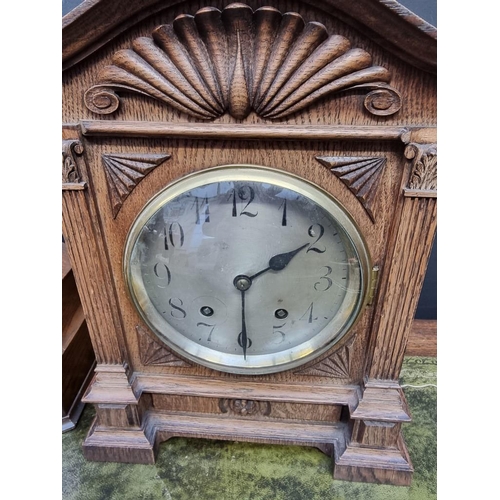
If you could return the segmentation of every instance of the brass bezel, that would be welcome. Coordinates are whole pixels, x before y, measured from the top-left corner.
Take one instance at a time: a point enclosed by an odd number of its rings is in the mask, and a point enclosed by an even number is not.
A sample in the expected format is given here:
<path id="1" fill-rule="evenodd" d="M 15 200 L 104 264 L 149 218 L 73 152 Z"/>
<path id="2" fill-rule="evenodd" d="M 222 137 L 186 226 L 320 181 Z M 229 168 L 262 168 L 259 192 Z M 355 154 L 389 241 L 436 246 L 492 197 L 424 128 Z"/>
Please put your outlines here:
<path id="1" fill-rule="evenodd" d="M 310 181 L 285 171 L 269 167 L 247 164 L 232 164 L 208 168 L 182 177 L 169 184 L 148 201 L 133 222 L 126 239 L 123 257 L 123 270 L 126 287 L 129 297 L 142 319 L 157 337 L 169 347 L 182 356 L 201 365 L 224 372 L 253 375 L 275 373 L 295 368 L 310 361 L 328 350 L 341 340 L 356 324 L 369 299 L 372 265 L 367 245 L 354 219 L 344 207 L 329 193 L 319 186 Z M 275 364 L 269 363 L 265 366 L 260 363 L 255 363 L 249 367 L 246 361 L 245 366 L 228 363 L 230 357 L 221 352 L 218 358 L 207 352 L 211 350 L 200 345 L 196 350 L 189 345 L 192 341 L 178 333 L 172 326 L 165 322 L 165 332 L 156 327 L 150 316 L 155 313 L 148 304 L 147 293 L 142 290 L 138 296 L 134 291 L 137 287 L 130 264 L 130 260 L 134 246 L 145 224 L 162 206 L 183 193 L 201 185 L 223 181 L 248 181 L 268 183 L 291 189 L 310 199 L 331 214 L 344 229 L 354 248 L 360 264 L 361 278 L 359 298 L 342 329 L 325 344 L 313 350 L 304 349 L 292 359 Z M 176 336 L 185 338 L 187 342 L 173 342 L 171 338 Z M 203 358 L 198 354 L 199 350 L 206 352 Z M 260 358 L 265 355 L 255 356 Z"/>

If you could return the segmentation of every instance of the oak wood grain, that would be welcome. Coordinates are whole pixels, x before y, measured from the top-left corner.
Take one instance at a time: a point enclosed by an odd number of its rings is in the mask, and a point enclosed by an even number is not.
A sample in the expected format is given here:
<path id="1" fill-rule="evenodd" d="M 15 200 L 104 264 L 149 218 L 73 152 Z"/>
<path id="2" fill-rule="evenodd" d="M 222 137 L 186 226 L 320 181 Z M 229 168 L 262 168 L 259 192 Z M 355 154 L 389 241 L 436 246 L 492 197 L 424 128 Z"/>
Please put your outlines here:
<path id="1" fill-rule="evenodd" d="M 308 383 L 289 382 L 285 388 L 284 384 L 268 382 L 257 382 L 247 378 L 202 378 L 191 375 L 155 375 L 143 373 L 135 373 L 131 383 L 134 393 L 139 396 L 144 393 L 184 395 L 206 397 L 228 397 L 236 399 L 240 398 L 270 401 L 281 401 L 297 403 L 328 404 L 348 406 L 354 410 L 357 406 L 360 396 L 359 387 L 352 385 L 335 386 L 331 385 L 319 385 Z"/>
<path id="2" fill-rule="evenodd" d="M 393 76 L 387 68 L 372 64 L 372 55 L 364 49 L 351 46 L 351 42 L 343 36 L 329 35 L 324 25 L 314 21 L 306 23 L 297 12 L 287 12 L 274 20 L 276 28 L 272 29 L 257 22 L 262 19 L 258 8 L 255 12 L 246 4 L 234 3 L 220 11 L 212 8 L 209 17 L 203 8 L 193 16 L 185 14 L 177 16 L 171 24 L 163 24 L 154 29 L 150 37 L 138 37 L 126 48 L 117 50 L 112 56 L 111 64 L 103 68 L 92 86 L 85 93 L 85 104 L 93 113 L 106 115 L 115 112 L 120 105 L 122 92 L 149 96 L 198 119 L 214 119 L 226 113 L 239 120 L 245 119 L 253 109 L 258 116 L 275 120 L 284 118 L 305 108 L 322 98 L 334 94 L 344 94 L 352 90 L 370 92 L 363 101 L 367 111 L 375 115 L 387 116 L 397 113 L 401 106 L 400 92 L 389 85 Z M 262 74 L 258 61 L 254 70 L 257 55 L 262 57 L 262 48 L 255 45 L 272 34 L 276 37 L 268 41 L 271 48 L 268 62 Z M 201 33 L 216 31 L 227 51 L 213 50 L 213 44 L 207 46 Z M 264 34 L 256 31 L 262 27 Z M 221 85 L 219 78 L 227 84 Z M 222 68 L 227 71 L 221 75 Z"/>
<path id="3" fill-rule="evenodd" d="M 208 124 L 144 122 L 85 120 L 81 122 L 82 132 L 87 137 L 132 137 L 165 138 L 213 139 L 254 140 L 271 139 L 292 141 L 301 139 L 306 140 L 383 140 L 391 141 L 398 140 L 404 142 L 410 138 L 411 131 L 406 127 L 374 126 L 357 127 L 341 126 L 307 126 L 301 127 L 285 125 L 254 125 L 234 124 L 230 125 L 216 124 Z"/>
<path id="4" fill-rule="evenodd" d="M 119 10 L 111 0 L 90 0 L 63 20 L 63 231 L 98 365 L 84 400 L 95 405 L 97 418 L 83 446 L 88 459 L 153 463 L 160 442 L 175 435 L 314 445 L 335 455 L 335 478 L 408 485 L 413 471 L 400 430 L 411 419 L 398 381 L 436 225 L 437 167 L 435 30 L 392 0 L 272 1 L 264 8 L 256 1 L 229 5 L 221 0 L 123 2 Z M 129 298 L 123 274 L 123 253 L 128 231 L 143 207 L 161 190 L 183 177 L 218 165 L 259 165 L 294 174 L 326 191 L 344 207 L 362 233 L 379 280 L 370 283 L 374 293 L 351 330 L 330 349 L 298 369 L 265 375 L 247 376 L 219 372 L 182 359 L 182 353 L 173 353 L 149 331 Z"/>

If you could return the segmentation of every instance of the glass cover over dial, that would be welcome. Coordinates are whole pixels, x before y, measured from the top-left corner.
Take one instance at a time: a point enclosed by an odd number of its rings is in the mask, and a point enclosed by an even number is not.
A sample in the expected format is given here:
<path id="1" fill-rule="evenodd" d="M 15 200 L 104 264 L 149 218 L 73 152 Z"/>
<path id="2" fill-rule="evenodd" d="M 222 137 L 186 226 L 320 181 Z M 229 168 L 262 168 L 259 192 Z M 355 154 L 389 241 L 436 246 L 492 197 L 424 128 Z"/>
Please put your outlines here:
<path id="1" fill-rule="evenodd" d="M 164 343 L 183 356 L 200 364 L 222 371 L 245 374 L 261 374 L 286 370 L 309 361 L 332 346 L 351 328 L 361 311 L 366 297 L 369 256 L 360 233 L 349 215 L 330 195 L 307 181 L 275 169 L 242 165 L 211 168 L 185 177 L 164 189 L 147 204 L 135 221 L 128 235 L 124 258 L 125 276 L 132 300 L 146 324 Z"/>

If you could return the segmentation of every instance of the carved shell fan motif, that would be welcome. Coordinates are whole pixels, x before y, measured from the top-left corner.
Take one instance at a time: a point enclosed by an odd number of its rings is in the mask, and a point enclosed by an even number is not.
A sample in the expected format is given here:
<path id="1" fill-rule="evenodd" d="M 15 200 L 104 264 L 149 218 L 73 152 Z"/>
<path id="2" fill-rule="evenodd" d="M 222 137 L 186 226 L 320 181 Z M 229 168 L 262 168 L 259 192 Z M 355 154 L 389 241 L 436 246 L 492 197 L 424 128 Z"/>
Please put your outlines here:
<path id="1" fill-rule="evenodd" d="M 330 169 L 332 173 L 344 183 L 358 199 L 365 209 L 371 220 L 375 222 L 373 207 L 376 197 L 380 179 L 387 162 L 385 157 L 321 157 L 319 156 L 315 158 L 323 165 Z"/>
<path id="2" fill-rule="evenodd" d="M 245 119 L 253 109 L 262 118 L 280 119 L 305 108 L 324 96 L 354 88 L 377 89 L 366 96 L 365 106 L 373 114 L 386 115 L 396 113 L 400 107 L 400 94 L 387 84 L 392 76 L 386 68 L 372 65 L 372 56 L 363 49 L 351 47 L 350 41 L 343 36 L 329 35 L 325 27 L 317 22 L 305 22 L 298 13 L 290 12 L 283 14 L 272 7 L 262 7 L 254 11 L 243 3 L 233 3 L 221 11 L 213 7 L 202 8 L 194 15 L 180 15 L 170 24 L 159 25 L 151 35 L 135 39 L 131 48 L 116 51 L 111 64 L 102 70 L 95 85 L 88 89 L 85 95 L 85 103 L 91 111 L 101 114 L 110 114 L 118 108 L 120 101 L 115 91 L 135 92 L 157 99 L 182 112 L 199 119 L 212 120 L 227 112 L 237 119 Z"/>
<path id="3" fill-rule="evenodd" d="M 147 154 L 124 153 L 122 154 L 102 154 L 102 158 L 108 186 L 108 191 L 113 213 L 113 217 L 116 217 L 126 199 L 144 177 L 148 174 L 155 168 L 170 158 L 170 154 Z"/>
<path id="4" fill-rule="evenodd" d="M 192 365 L 191 364 L 179 358 L 163 345 L 151 337 L 145 329 L 138 325 L 137 324 L 136 329 L 139 341 L 140 355 L 141 362 L 146 366 L 151 365 L 162 365 L 188 367 Z"/>

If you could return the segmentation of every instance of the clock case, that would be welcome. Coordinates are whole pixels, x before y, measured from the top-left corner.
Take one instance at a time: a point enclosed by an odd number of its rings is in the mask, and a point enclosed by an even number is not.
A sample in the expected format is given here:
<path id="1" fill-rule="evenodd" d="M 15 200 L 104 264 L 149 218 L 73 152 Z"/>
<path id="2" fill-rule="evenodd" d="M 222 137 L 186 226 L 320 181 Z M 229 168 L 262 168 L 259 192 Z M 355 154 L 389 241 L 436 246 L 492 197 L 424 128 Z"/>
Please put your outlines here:
<path id="1" fill-rule="evenodd" d="M 82 400 L 95 406 L 97 416 L 82 446 L 88 460 L 153 464 L 161 442 L 176 436 L 315 446 L 332 457 L 334 479 L 410 485 L 413 469 L 400 429 L 411 417 L 398 379 L 436 228 L 437 166 L 436 119 L 436 30 L 396 2 L 375 0 L 310 2 L 267 2 L 264 10 L 259 3 L 136 1 L 97 0 L 84 2 L 63 18 L 63 77 L 62 176 L 63 232 L 96 357 L 95 374 Z M 122 270 L 124 246 L 129 228 L 145 204 L 168 184 L 189 173 L 224 164 L 256 164 L 292 173 L 321 186 L 341 203 L 359 226 L 371 254 L 370 298 L 355 326 L 332 348 L 307 364 L 279 373 L 251 376 L 218 372 L 181 358 L 151 333 L 129 299 Z"/>

